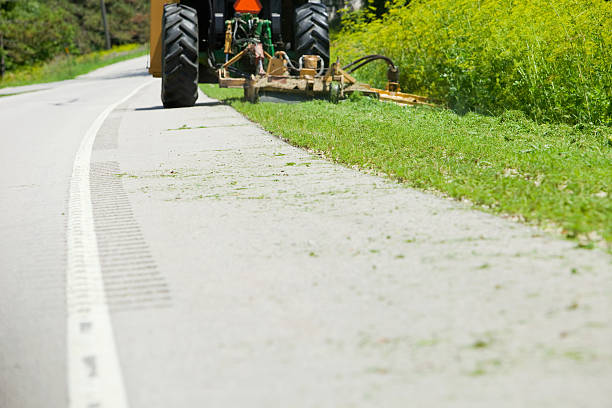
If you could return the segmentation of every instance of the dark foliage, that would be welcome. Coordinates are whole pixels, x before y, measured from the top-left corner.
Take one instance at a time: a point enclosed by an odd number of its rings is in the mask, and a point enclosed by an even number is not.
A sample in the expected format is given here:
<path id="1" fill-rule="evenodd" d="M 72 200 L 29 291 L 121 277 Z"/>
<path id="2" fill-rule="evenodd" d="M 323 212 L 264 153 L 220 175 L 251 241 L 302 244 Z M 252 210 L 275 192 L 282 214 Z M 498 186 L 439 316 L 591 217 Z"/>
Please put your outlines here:
<path id="1" fill-rule="evenodd" d="M 82 54 L 104 48 L 104 35 L 99 0 L 0 0 L 0 34 L 3 38 L 4 49 L 0 49 L 0 53 L 4 55 L 7 70 L 48 60 L 61 53 Z M 144 0 L 105 0 L 111 36 L 111 45 L 119 45 L 129 43 L 145 43 L 148 37 L 148 14 L 149 2 Z"/>

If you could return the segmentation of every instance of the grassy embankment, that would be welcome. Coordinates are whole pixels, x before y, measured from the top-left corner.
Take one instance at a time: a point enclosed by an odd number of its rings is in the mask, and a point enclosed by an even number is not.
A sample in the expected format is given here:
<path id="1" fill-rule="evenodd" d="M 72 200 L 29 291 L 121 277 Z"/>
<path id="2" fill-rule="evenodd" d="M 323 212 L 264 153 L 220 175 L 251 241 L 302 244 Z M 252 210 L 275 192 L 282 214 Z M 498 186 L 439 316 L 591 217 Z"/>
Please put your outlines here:
<path id="1" fill-rule="evenodd" d="M 598 126 L 572 126 L 565 124 L 539 124 L 527 118 L 521 112 L 510 111 L 496 118 L 472 113 L 461 116 L 449 110 L 423 107 L 402 107 L 365 98 L 356 98 L 335 105 L 324 101 L 316 101 L 297 104 L 247 103 L 241 100 L 242 90 L 222 89 L 212 85 L 201 85 L 203 92 L 227 103 L 272 133 L 284 138 L 294 145 L 312 149 L 335 161 L 381 172 L 410 186 L 426 190 L 435 190 L 457 199 L 467 200 L 491 212 L 504 214 L 557 231 L 569 238 L 576 239 L 580 246 L 591 247 L 598 244 L 612 249 L 612 128 Z"/>
<path id="2" fill-rule="evenodd" d="M 527 222 L 555 229 L 584 246 L 601 243 L 612 249 L 612 80 L 612 3 L 601 0 L 528 0 L 520 2 L 453 0 L 393 0 L 387 3 L 388 12 L 378 19 L 369 8 L 345 16 L 341 31 L 334 35 L 332 52 L 345 63 L 367 54 L 384 54 L 391 57 L 401 68 L 400 84 L 405 91 L 427 96 L 452 110 L 425 108 L 405 108 L 363 99 L 336 105 L 324 102 L 310 102 L 297 105 L 247 104 L 236 98 L 240 93 L 208 86 L 202 87 L 209 95 L 222 99 L 267 129 L 296 145 L 316 150 L 336 161 L 382 172 L 413 187 L 439 191 L 452 197 L 469 201 L 492 212 L 511 215 Z M 381 86 L 385 79 L 385 63 L 368 65 L 356 74 L 360 79 Z"/>
<path id="3" fill-rule="evenodd" d="M 34 66 L 20 69 L 6 73 L 4 77 L 0 82 L 0 88 L 58 81 L 75 78 L 76 77 L 107 65 L 148 54 L 148 46 L 137 44 L 130 44 L 128 45 L 116 46 L 109 50 L 99 51 L 78 56 L 66 55 L 61 55 L 46 63 L 38 64 Z"/>

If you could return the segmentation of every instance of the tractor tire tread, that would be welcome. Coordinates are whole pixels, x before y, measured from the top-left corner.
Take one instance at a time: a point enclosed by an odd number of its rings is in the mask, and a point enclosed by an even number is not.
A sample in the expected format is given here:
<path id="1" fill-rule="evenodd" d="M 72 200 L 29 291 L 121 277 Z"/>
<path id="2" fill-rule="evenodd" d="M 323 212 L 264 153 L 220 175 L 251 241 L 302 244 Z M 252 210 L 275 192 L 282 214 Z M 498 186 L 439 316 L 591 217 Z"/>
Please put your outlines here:
<path id="1" fill-rule="evenodd" d="M 162 27 L 162 85 L 161 96 L 164 107 L 169 108 L 193 106 L 198 96 L 199 61 L 198 42 L 198 23 L 197 12 L 193 8 L 180 4 L 166 4 L 164 8 Z"/>
<path id="2" fill-rule="evenodd" d="M 295 50 L 300 55 L 319 55 L 323 60 L 326 66 L 329 66 L 330 55 L 329 28 L 327 9 L 322 3 L 307 3 L 295 9 Z"/>

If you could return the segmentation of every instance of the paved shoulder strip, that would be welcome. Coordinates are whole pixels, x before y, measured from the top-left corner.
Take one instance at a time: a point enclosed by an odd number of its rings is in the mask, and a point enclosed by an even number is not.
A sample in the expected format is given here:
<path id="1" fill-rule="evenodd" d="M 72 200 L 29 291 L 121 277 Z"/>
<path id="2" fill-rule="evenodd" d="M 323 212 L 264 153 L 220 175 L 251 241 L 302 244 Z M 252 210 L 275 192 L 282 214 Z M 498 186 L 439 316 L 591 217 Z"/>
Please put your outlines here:
<path id="1" fill-rule="evenodd" d="M 152 82 L 148 81 L 138 87 L 121 100 L 107 107 L 96 119 L 86 133 L 76 154 L 71 177 L 67 234 L 68 253 L 66 279 L 67 315 L 67 338 L 69 406 L 74 407 L 124 408 L 128 406 L 104 289 L 93 216 L 90 188 L 90 168 L 92 147 L 99 129 L 112 111 Z"/>

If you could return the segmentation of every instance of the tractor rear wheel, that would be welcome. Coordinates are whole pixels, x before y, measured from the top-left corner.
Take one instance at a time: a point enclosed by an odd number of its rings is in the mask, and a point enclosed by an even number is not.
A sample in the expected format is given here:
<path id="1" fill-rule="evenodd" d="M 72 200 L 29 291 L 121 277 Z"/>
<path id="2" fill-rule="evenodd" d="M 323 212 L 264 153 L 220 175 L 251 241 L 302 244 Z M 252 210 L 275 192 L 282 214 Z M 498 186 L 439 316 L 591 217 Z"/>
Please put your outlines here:
<path id="1" fill-rule="evenodd" d="M 329 67 L 330 53 L 329 31 L 327 10 L 325 5 L 321 3 L 307 3 L 295 9 L 295 50 L 300 55 L 319 55 L 323 60 L 326 67 Z"/>
<path id="2" fill-rule="evenodd" d="M 162 82 L 161 97 L 164 107 L 168 108 L 185 107 L 193 106 L 198 96 L 198 70 L 199 66 L 198 33 L 198 22 L 196 10 L 181 4 L 166 4 L 164 8 L 162 23 Z"/>

